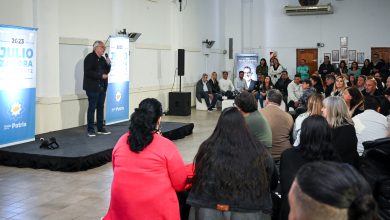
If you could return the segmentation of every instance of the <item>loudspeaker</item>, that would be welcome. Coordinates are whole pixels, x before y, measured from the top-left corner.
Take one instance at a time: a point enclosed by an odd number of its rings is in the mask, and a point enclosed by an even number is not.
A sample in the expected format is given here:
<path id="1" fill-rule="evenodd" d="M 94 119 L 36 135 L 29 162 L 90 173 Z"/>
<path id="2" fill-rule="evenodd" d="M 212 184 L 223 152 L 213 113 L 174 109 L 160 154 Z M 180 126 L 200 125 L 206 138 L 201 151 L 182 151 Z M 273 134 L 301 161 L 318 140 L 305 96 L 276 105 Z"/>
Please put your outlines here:
<path id="1" fill-rule="evenodd" d="M 233 59 L 233 38 L 229 38 L 229 59 Z"/>
<path id="2" fill-rule="evenodd" d="M 169 92 L 169 110 L 168 114 L 170 115 L 187 116 L 191 114 L 191 92 Z"/>
<path id="3" fill-rule="evenodd" d="M 185 50 L 183 49 L 178 49 L 178 75 L 180 76 L 184 76 L 185 60 Z"/>

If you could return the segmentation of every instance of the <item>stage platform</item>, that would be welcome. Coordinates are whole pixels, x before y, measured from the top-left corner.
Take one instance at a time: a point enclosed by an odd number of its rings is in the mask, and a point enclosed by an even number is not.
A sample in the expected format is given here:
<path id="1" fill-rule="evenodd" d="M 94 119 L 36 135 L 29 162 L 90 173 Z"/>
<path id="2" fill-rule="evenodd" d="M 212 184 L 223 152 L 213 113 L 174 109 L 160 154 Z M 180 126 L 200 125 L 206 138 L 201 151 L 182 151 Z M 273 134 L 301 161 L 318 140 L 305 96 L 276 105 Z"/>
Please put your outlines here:
<path id="1" fill-rule="evenodd" d="M 129 122 L 124 122 L 107 126 L 107 129 L 112 132 L 110 135 L 98 135 L 95 137 L 88 137 L 86 131 L 86 126 L 82 126 L 74 128 L 57 131 L 44 134 L 36 135 L 35 141 L 7 147 L 0 149 L 0 165 L 25 168 L 26 167 L 38 169 L 46 169 L 54 171 L 75 172 L 95 168 L 111 161 L 112 150 L 120 136 L 124 134 L 128 130 Z M 194 126 L 194 123 L 162 122 L 162 132 L 163 136 L 171 140 L 179 139 L 191 134 Z M 55 137 L 60 147 L 53 150 L 39 148 L 41 143 L 40 138 L 48 139 L 51 137 Z"/>

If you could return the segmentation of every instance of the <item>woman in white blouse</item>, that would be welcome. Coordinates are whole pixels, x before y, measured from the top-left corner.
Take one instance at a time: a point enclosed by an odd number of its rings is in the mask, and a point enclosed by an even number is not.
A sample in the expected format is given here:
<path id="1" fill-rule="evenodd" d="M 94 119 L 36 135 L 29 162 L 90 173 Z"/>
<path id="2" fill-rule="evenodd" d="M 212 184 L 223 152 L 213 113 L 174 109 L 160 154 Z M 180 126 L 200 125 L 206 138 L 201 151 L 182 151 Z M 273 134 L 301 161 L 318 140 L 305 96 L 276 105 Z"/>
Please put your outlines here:
<path id="1" fill-rule="evenodd" d="M 280 66 L 278 59 L 276 58 L 274 58 L 273 63 L 273 67 L 272 65 L 269 69 L 268 75 L 271 76 L 272 83 L 275 85 L 277 81 L 280 78 L 281 74 L 282 70 L 283 72 L 283 68 L 281 64 Z"/>

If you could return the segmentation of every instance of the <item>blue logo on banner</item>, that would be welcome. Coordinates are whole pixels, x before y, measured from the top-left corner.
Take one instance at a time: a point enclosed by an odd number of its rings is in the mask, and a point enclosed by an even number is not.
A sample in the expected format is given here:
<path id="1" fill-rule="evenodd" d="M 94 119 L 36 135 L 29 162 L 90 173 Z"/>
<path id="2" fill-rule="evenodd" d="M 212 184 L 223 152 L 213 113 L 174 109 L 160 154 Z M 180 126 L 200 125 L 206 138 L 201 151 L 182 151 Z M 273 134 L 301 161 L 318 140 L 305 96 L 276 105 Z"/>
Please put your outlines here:
<path id="1" fill-rule="evenodd" d="M 35 100 L 36 88 L 28 88 L 26 89 L 22 89 L 15 91 L 0 91 L 0 103 L 4 103 L 1 109 L 0 107 L 0 134 L 1 138 L 0 141 L 0 145 L 34 138 L 35 130 Z"/>
<path id="2" fill-rule="evenodd" d="M 117 122 L 124 121 L 129 119 L 129 81 L 124 81 L 126 82 L 116 83 L 109 83 L 106 96 L 107 100 L 106 115 L 106 122 L 107 124 L 111 124 Z"/>

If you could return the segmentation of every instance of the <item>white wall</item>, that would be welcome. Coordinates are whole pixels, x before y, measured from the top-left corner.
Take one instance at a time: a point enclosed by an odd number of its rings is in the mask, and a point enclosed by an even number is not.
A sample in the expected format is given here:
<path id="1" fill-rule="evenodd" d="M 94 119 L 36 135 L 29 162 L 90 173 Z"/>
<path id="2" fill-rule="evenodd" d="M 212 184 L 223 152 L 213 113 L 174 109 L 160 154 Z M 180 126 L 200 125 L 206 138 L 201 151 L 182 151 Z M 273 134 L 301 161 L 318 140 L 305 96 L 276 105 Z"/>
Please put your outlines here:
<path id="1" fill-rule="evenodd" d="M 325 43 L 325 48 L 319 48 L 319 63 L 322 62 L 323 53 L 329 53 L 335 49 L 339 49 L 339 38 L 347 35 L 349 42 L 349 49 L 365 52 L 366 57 L 370 58 L 370 47 L 390 46 L 390 32 L 388 28 L 390 0 L 345 0 L 341 1 L 329 0 L 335 8 L 335 13 L 331 15 L 307 16 L 286 16 L 283 12 L 283 7 L 293 0 L 193 0 L 183 1 L 183 11 L 179 12 L 177 0 L 160 0 L 156 1 L 138 0 L 8 0 L 2 0 L 0 4 L 0 21 L 4 24 L 39 28 L 38 34 L 37 119 L 37 133 L 46 132 L 85 124 L 85 115 L 86 103 L 84 91 L 82 90 L 83 58 L 92 50 L 91 46 L 94 40 L 106 40 L 109 35 L 115 35 L 119 30 L 126 28 L 128 32 L 138 32 L 143 33 L 137 42 L 130 45 L 130 107 L 131 111 L 144 97 L 158 97 L 166 110 L 168 105 L 168 92 L 178 90 L 179 77 L 175 75 L 177 64 L 177 49 L 182 48 L 186 50 L 185 76 L 182 77 L 183 91 L 190 91 L 194 94 L 194 85 L 203 72 L 233 70 L 234 60 L 228 59 L 228 54 L 223 54 L 223 50 L 227 50 L 229 37 L 234 39 L 234 53 L 249 52 L 259 53 L 261 57 L 268 58 L 270 50 L 278 51 L 280 61 L 293 75 L 295 68 L 296 48 L 314 48 L 317 42 Z M 216 41 L 212 49 L 205 49 L 201 42 L 207 39 Z"/>
<path id="2" fill-rule="evenodd" d="M 390 30 L 387 26 L 390 19 L 390 15 L 388 11 L 390 8 L 390 1 L 386 0 L 345 0 L 341 1 L 329 0 L 322 0 L 321 3 L 330 2 L 334 8 L 334 14 L 328 15 L 300 16 L 288 16 L 284 14 L 283 9 L 285 5 L 292 4 L 299 5 L 298 0 L 251 0 L 243 0 L 239 1 L 231 0 L 226 0 L 226 16 L 229 21 L 226 24 L 226 35 L 235 37 L 235 52 L 247 52 L 246 49 L 251 47 L 253 52 L 260 51 L 260 56 L 269 59 L 269 50 L 278 51 L 279 62 L 289 70 L 291 76 L 294 74 L 296 66 L 296 48 L 316 48 L 316 42 L 325 43 L 325 47 L 319 48 L 318 63 L 322 63 L 323 53 L 331 53 L 332 50 L 340 49 L 340 37 L 344 36 L 348 36 L 348 48 L 360 52 L 365 52 L 366 58 L 370 58 L 371 47 L 390 47 Z M 254 18 L 251 28 L 242 24 L 248 20 L 239 15 L 242 13 L 241 7 L 249 8 L 245 4 L 252 4 L 253 6 L 250 11 L 245 12 Z M 252 42 L 250 47 L 245 44 L 238 47 L 236 42 L 247 41 L 247 37 L 240 33 L 252 33 Z"/>
<path id="3" fill-rule="evenodd" d="M 137 42 L 130 45 L 130 110 L 134 109 L 143 98 L 150 97 L 157 97 L 162 103 L 166 111 L 168 107 L 168 92 L 179 90 L 179 78 L 176 73 L 177 61 L 177 49 L 184 48 L 186 52 L 185 76 L 182 77 L 182 90 L 192 92 L 194 97 L 194 85 L 203 72 L 222 71 L 225 67 L 225 59 L 226 55 L 221 53 L 225 49 L 224 20 L 224 9 L 219 6 L 224 4 L 224 0 L 216 0 L 211 2 L 207 0 L 189 1 L 183 1 L 183 11 L 179 13 L 177 1 L 167 0 L 152 1 L 140 0 L 36 0 L 32 1 L 24 0 L 0 1 L 0 21 L 5 24 L 40 28 L 38 32 L 37 107 L 37 124 L 36 133 L 40 133 L 82 125 L 86 123 L 86 96 L 82 89 L 83 69 L 83 59 L 92 49 L 91 45 L 96 40 L 105 40 L 111 35 L 116 35 L 119 30 L 126 28 L 128 32 L 138 32 L 143 33 Z M 207 38 L 217 42 L 207 56 L 204 55 L 201 42 Z"/>
<path id="4" fill-rule="evenodd" d="M 29 0 L 1 0 L 0 3 L 0 24 L 31 27 L 33 26 L 33 22 L 34 18 L 33 13 L 33 1 Z"/>

